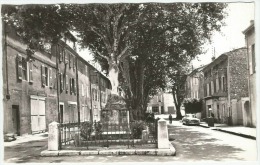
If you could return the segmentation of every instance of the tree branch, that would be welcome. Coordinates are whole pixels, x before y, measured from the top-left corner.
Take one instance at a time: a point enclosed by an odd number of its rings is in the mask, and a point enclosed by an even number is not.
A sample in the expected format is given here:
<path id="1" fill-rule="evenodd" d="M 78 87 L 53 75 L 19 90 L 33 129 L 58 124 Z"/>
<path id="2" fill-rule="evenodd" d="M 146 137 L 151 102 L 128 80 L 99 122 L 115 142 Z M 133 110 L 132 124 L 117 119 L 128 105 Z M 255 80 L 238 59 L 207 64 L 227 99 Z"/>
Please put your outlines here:
<path id="1" fill-rule="evenodd" d="M 110 46 L 109 41 L 106 36 L 107 35 L 105 35 L 101 33 L 96 30 L 96 27 L 92 26 L 90 29 L 95 33 L 102 38 L 109 54 L 111 51 L 111 44 Z"/>
<path id="2" fill-rule="evenodd" d="M 118 55 L 117 60 L 118 64 L 123 58 L 122 57 L 128 49 L 129 47 L 130 46 L 126 46 L 120 54 Z M 124 58 L 130 55 L 128 54 L 129 55 L 125 55 Z"/>
<path id="3" fill-rule="evenodd" d="M 103 55 L 98 51 L 96 51 L 99 56 L 107 60 L 108 61 L 109 61 L 109 57 Z"/>

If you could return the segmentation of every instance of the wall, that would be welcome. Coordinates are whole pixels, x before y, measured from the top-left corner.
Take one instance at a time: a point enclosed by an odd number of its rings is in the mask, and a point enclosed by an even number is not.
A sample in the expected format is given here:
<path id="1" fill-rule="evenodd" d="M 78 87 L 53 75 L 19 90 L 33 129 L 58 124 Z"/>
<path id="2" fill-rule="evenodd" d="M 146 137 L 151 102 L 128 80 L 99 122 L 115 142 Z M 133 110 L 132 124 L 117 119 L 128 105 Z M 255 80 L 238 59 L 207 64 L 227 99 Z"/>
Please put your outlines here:
<path id="1" fill-rule="evenodd" d="M 256 74 L 252 69 L 252 45 L 255 44 L 255 32 L 254 25 L 249 25 L 253 27 L 248 31 L 247 31 L 245 35 L 247 50 L 248 67 L 249 81 L 248 86 L 250 102 L 250 109 L 252 116 L 252 126 L 256 127 L 256 108 Z M 257 56 L 256 53 L 255 56 Z"/>
<path id="2" fill-rule="evenodd" d="M 17 56 L 19 53 L 22 57 L 27 58 L 26 45 L 22 44 L 17 37 L 14 32 L 10 32 L 5 40 L 7 44 L 3 57 L 4 66 L 3 69 L 3 76 L 4 80 L 3 84 L 4 97 L 7 93 L 6 64 L 5 58 L 7 54 L 8 81 L 8 85 L 9 89 L 10 99 L 4 99 L 4 133 L 16 133 L 14 123 L 16 122 L 20 122 L 20 135 L 32 133 L 31 128 L 31 101 L 30 96 L 41 96 L 45 97 L 45 104 L 46 126 L 46 130 L 48 124 L 53 121 L 57 121 L 55 111 L 57 108 L 57 97 L 56 90 L 48 86 L 42 87 L 41 66 L 44 65 L 52 69 L 52 72 L 55 76 L 55 66 L 54 62 L 56 58 L 47 53 L 37 52 L 32 56 L 32 60 L 27 62 L 31 62 L 32 66 L 32 72 L 33 82 L 29 82 L 28 80 L 19 80 L 17 74 Z M 13 119 L 12 107 L 13 105 L 17 106 L 19 110 L 19 117 L 15 122 Z"/>

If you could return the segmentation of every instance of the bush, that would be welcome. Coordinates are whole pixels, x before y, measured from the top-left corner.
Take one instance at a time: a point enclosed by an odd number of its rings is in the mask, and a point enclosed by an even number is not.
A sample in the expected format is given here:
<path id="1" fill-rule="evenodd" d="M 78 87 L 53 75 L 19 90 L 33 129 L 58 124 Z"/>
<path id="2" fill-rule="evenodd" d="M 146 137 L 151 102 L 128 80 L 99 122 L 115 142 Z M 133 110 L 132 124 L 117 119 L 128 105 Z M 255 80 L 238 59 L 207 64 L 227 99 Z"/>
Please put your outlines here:
<path id="1" fill-rule="evenodd" d="M 131 123 L 131 131 L 133 138 L 137 139 L 141 139 L 143 129 L 144 131 L 146 127 L 146 125 L 144 121 L 135 121 Z"/>
<path id="2" fill-rule="evenodd" d="M 81 138 L 82 136 L 85 140 L 89 140 L 91 136 L 91 134 L 94 130 L 92 126 L 92 123 L 88 121 L 86 122 L 84 122 L 80 124 L 80 132 Z"/>

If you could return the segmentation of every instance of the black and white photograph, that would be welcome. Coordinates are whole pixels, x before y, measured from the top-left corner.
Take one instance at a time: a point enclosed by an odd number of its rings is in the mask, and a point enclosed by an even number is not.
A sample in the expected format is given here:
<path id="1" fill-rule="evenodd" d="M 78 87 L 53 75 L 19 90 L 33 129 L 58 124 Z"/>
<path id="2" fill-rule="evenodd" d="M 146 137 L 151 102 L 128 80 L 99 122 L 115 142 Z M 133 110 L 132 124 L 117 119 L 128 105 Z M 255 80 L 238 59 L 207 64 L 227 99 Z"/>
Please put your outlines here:
<path id="1" fill-rule="evenodd" d="M 259 106 L 257 98 L 260 93 L 256 84 L 259 84 L 259 34 L 255 29 L 259 29 L 257 12 L 259 12 L 259 2 L 255 0 L 227 1 L 186 0 L 181 1 L 167 0 L 149 1 L 117 0 L 105 1 L 91 0 L 87 1 L 71 0 L 33 1 L 1 0 L 1 65 L 0 73 L 1 109 L 1 163 L 10 163 L 136 163 L 169 163 L 173 164 L 184 163 L 259 164 L 259 158 Z"/>

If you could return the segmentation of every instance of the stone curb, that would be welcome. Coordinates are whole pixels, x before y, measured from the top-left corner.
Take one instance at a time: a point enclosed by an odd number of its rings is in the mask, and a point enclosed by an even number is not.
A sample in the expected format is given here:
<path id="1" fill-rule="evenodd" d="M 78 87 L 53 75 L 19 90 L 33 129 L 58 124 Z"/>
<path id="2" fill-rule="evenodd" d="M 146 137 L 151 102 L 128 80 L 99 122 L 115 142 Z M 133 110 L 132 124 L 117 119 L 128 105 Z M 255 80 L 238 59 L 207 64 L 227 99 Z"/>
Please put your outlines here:
<path id="1" fill-rule="evenodd" d="M 220 131 L 223 132 L 235 135 L 250 139 L 256 140 L 256 137 L 254 136 L 243 134 L 234 132 L 221 129 L 214 127 L 216 128 L 212 127 L 212 130 Z M 211 128 L 211 127 L 203 125 L 198 125 L 201 127 L 207 128 Z"/>
<path id="2" fill-rule="evenodd" d="M 249 135 L 238 133 L 234 132 L 221 129 L 215 128 L 217 129 L 213 129 L 211 130 L 215 130 L 227 133 L 239 136 L 250 139 L 255 140 L 256 140 L 256 137 Z"/>
<path id="3" fill-rule="evenodd" d="M 84 156 L 89 155 L 142 155 L 161 156 L 176 156 L 176 151 L 170 142 L 170 148 L 168 149 L 128 149 L 122 150 L 124 149 L 114 150 L 101 150 L 97 151 L 91 150 L 80 151 L 76 150 L 67 150 L 51 151 L 45 150 L 41 152 L 41 156 L 45 157 L 64 156 L 75 156 L 80 155 Z"/>

